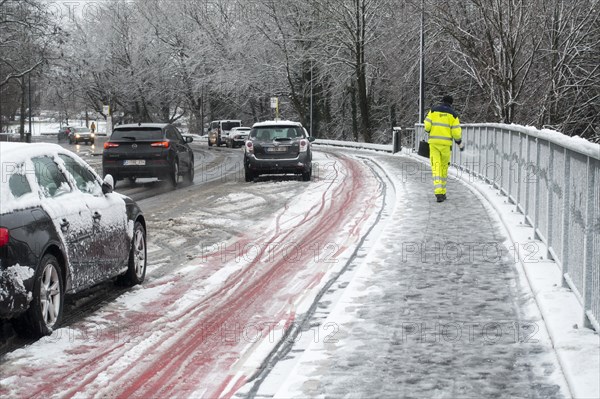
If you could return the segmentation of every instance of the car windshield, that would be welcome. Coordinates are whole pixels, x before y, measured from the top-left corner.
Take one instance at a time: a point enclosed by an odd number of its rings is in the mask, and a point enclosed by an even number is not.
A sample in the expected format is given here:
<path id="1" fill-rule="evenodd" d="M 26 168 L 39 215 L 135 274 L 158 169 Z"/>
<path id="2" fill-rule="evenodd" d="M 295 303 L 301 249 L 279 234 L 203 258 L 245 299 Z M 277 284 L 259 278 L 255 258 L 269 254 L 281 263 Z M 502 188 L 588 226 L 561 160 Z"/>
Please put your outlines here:
<path id="1" fill-rule="evenodd" d="M 130 140 L 162 140 L 163 134 L 161 129 L 153 128 L 147 128 L 142 127 L 138 128 L 122 129 L 117 129 L 112 132 L 111 140 L 119 139 Z"/>
<path id="2" fill-rule="evenodd" d="M 87 133 L 91 132 L 89 128 L 88 128 L 82 127 L 84 128 L 76 128 L 74 129 L 76 133 Z"/>
<path id="3" fill-rule="evenodd" d="M 222 130 L 227 131 L 231 130 L 234 127 L 240 127 L 242 123 L 238 122 L 222 122 Z"/>
<path id="4" fill-rule="evenodd" d="M 262 126 L 254 128 L 250 131 L 250 137 L 259 141 L 270 141 L 278 139 L 287 139 L 304 138 L 304 133 L 301 127 L 293 126 Z"/>

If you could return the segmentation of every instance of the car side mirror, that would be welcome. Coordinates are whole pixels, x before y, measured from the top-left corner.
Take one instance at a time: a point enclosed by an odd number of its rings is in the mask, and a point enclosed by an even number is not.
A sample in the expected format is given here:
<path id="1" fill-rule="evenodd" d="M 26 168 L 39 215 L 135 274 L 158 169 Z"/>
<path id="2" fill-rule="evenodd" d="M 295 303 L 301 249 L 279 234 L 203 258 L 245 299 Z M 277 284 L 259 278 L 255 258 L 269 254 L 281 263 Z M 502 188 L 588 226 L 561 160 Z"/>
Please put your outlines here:
<path id="1" fill-rule="evenodd" d="M 185 137 L 185 142 L 188 143 L 194 142 L 193 141 L 193 137 L 189 136 L 185 136 L 184 139 Z"/>
<path id="2" fill-rule="evenodd" d="M 317 139 L 315 137 L 311 136 L 308 137 L 309 142 L 313 142 Z"/>
<path id="3" fill-rule="evenodd" d="M 107 174 L 104 179 L 102 183 L 102 191 L 105 195 L 113 192 L 114 188 L 114 179 L 111 174 Z"/>

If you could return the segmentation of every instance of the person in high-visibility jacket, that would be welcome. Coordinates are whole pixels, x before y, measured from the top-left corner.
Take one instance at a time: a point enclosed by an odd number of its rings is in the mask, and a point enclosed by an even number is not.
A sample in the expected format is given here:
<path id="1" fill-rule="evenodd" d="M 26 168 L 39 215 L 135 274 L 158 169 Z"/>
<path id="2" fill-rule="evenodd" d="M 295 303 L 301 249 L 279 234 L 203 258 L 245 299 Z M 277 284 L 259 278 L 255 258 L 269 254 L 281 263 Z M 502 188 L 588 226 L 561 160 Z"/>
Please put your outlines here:
<path id="1" fill-rule="evenodd" d="M 434 192 L 437 202 L 443 202 L 446 198 L 446 187 L 449 163 L 450 162 L 452 142 L 456 142 L 462 152 L 465 146 L 462 142 L 462 136 L 459 118 L 457 112 L 452 108 L 453 98 L 449 95 L 445 95 L 439 104 L 431 108 L 424 121 L 424 126 L 429 135 L 430 158 L 434 188 Z"/>

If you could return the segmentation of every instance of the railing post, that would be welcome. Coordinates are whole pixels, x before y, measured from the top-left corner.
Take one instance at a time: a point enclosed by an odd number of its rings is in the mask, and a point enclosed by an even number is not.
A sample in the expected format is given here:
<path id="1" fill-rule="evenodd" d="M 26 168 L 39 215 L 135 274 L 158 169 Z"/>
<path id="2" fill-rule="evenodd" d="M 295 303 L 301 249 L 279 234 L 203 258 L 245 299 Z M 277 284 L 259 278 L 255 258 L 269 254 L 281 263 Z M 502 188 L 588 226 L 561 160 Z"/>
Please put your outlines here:
<path id="1" fill-rule="evenodd" d="M 526 151 L 525 170 L 526 176 L 524 181 L 523 181 L 525 189 L 525 196 L 523 209 L 524 219 L 524 224 L 527 225 L 528 223 L 528 217 L 530 204 L 529 201 L 529 190 L 530 190 L 528 170 L 530 164 L 531 152 L 531 143 L 530 136 L 526 135 Z"/>
<path id="2" fill-rule="evenodd" d="M 593 255 L 593 240 L 594 210 L 593 203 L 599 199 L 593 199 L 595 184 L 595 170 L 594 165 L 590 157 L 587 157 L 587 195 L 586 210 L 584 248 L 584 269 L 583 290 L 582 294 L 583 298 L 583 325 L 587 328 L 594 328 L 590 320 L 586 315 L 587 310 L 592 308 L 593 272 L 593 267 L 592 263 Z"/>
<path id="3" fill-rule="evenodd" d="M 564 182 L 563 204 L 562 237 L 562 257 L 561 262 L 562 268 L 561 283 L 562 287 L 569 288 L 568 282 L 567 282 L 565 277 L 569 270 L 569 264 L 568 260 L 569 256 L 569 223 L 570 201 L 570 192 L 571 158 L 570 151 L 564 148 L 564 159 L 565 165 L 563 182 Z"/>
<path id="4" fill-rule="evenodd" d="M 523 168 L 520 163 L 523 162 L 523 141 L 521 138 L 521 132 L 518 133 L 519 141 L 519 156 L 517 159 L 517 179 L 515 183 L 517 184 L 517 193 L 516 202 L 517 213 L 519 210 L 519 206 L 521 203 L 521 191 L 521 181 L 523 173 Z"/>
<path id="5" fill-rule="evenodd" d="M 513 140 L 513 136 L 514 136 L 513 132 L 508 131 L 510 135 L 509 139 L 509 143 L 508 166 L 508 174 L 509 172 L 508 181 L 508 194 L 509 204 L 511 200 L 511 195 L 513 196 L 513 200 L 516 200 L 516 197 L 512 191 L 513 182 L 514 176 L 512 164 L 513 160 L 512 161 Z"/>
<path id="6" fill-rule="evenodd" d="M 540 143 L 540 139 L 536 138 L 535 142 L 536 144 L 536 160 L 534 172 L 534 180 L 535 178 L 534 187 L 534 204 L 530 204 L 534 209 L 534 211 L 532 223 L 532 227 L 534 232 L 533 236 L 536 238 L 541 239 L 536 232 L 537 228 L 539 225 L 539 206 L 536 205 L 539 203 L 540 193 L 540 175 L 540 150 L 541 146 Z"/>
<path id="7" fill-rule="evenodd" d="M 548 208 L 546 214 L 547 232 L 546 230 L 547 246 L 547 259 L 554 259 L 551 253 L 553 242 L 553 235 L 554 231 L 553 226 L 554 215 L 553 210 L 553 205 L 554 201 L 553 198 L 554 170 L 553 166 L 554 162 L 554 144 L 549 141 L 549 152 L 550 152 L 548 164 L 547 179 L 547 204 Z"/>

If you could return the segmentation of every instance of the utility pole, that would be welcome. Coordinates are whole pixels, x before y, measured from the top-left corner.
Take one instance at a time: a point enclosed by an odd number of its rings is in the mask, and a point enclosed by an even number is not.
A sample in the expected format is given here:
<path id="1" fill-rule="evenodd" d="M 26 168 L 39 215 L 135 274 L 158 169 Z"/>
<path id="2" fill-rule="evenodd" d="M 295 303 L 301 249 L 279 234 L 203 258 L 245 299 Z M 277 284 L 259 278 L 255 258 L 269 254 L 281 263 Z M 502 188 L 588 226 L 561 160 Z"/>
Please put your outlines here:
<path id="1" fill-rule="evenodd" d="M 313 61 L 311 58 L 310 77 L 310 121 L 309 134 L 312 138 L 313 134 Z"/>
<path id="2" fill-rule="evenodd" d="M 31 142 L 32 134 L 32 105 L 31 92 L 32 94 L 31 85 L 31 72 L 29 72 L 28 75 L 28 105 L 29 111 L 28 109 L 29 127 L 29 134 L 26 138 L 26 142 Z"/>
<path id="3" fill-rule="evenodd" d="M 425 40 L 424 27 L 424 0 L 421 0 L 421 16 L 420 39 L 420 79 L 419 86 L 420 90 L 419 95 L 419 119 L 418 123 L 423 123 L 424 119 L 424 113 L 425 91 L 425 74 L 424 51 L 424 44 Z"/>

